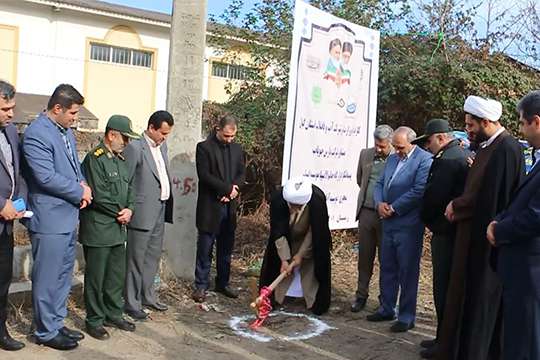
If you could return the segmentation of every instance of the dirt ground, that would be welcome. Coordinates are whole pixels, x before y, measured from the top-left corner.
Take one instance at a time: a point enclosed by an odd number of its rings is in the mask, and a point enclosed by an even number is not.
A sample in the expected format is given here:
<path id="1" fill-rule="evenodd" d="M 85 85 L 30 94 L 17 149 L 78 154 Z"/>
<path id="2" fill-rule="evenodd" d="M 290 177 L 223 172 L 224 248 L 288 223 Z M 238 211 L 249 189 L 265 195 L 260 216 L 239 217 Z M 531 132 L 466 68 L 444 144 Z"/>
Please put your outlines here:
<path id="1" fill-rule="evenodd" d="M 231 328 L 230 322 L 236 317 L 252 315 L 249 305 L 255 295 L 257 264 L 260 259 L 267 232 L 263 213 L 256 216 L 244 217 L 239 223 L 236 252 L 233 261 L 232 286 L 240 291 L 240 298 L 232 300 L 211 292 L 204 307 L 194 303 L 190 298 L 190 284 L 182 281 L 168 281 L 161 291 L 161 299 L 170 305 L 169 311 L 162 313 L 150 313 L 150 321 L 138 322 L 136 332 L 132 333 L 111 330 L 111 340 L 99 341 L 89 337 L 82 341 L 78 349 L 70 352 L 60 352 L 33 344 L 29 334 L 31 326 L 31 315 L 28 295 L 15 297 L 11 302 L 10 330 L 12 335 L 28 344 L 24 350 L 14 353 L 0 352 L 0 359 L 71 359 L 75 360 L 108 359 L 193 359 L 201 360 L 231 359 L 332 359 L 336 360 L 369 359 L 401 360 L 418 359 L 419 342 L 434 336 L 435 328 L 431 290 L 431 271 L 428 245 L 424 250 L 419 288 L 418 315 L 415 329 L 403 334 L 394 334 L 389 331 L 390 323 L 370 323 L 365 320 L 365 316 L 377 308 L 378 280 L 378 264 L 372 282 L 371 293 L 366 310 L 354 315 L 349 309 L 356 285 L 356 255 L 353 249 L 356 236 L 354 232 L 334 232 L 333 269 L 333 300 L 330 312 L 318 318 L 323 324 L 304 317 L 277 315 L 269 319 L 264 328 L 257 333 L 249 332 L 270 341 L 264 342 L 241 336 Z M 84 330 L 84 309 L 81 292 L 79 288 L 74 290 L 70 299 L 67 325 Z M 305 313 L 297 303 L 282 309 L 296 315 Z M 306 339 L 297 339 L 305 335 L 313 335 L 320 326 L 328 328 L 322 334 Z M 239 322 L 238 329 L 245 329 L 249 321 Z"/>

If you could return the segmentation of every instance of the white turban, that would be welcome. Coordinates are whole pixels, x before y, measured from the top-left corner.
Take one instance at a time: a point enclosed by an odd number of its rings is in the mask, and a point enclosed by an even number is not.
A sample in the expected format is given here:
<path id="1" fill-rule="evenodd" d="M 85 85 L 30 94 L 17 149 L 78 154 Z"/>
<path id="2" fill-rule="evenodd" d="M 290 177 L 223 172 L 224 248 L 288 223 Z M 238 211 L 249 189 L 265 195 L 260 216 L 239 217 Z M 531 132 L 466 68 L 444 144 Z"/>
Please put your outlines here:
<path id="1" fill-rule="evenodd" d="M 465 112 L 476 116 L 480 118 L 489 120 L 495 122 L 499 120 L 502 114 L 502 104 L 497 101 L 476 96 L 469 96 L 466 100 L 464 106 L 464 110 Z"/>
<path id="2" fill-rule="evenodd" d="M 301 177 L 296 177 L 288 180 L 285 184 L 283 190 L 283 196 L 285 200 L 289 203 L 297 205 L 304 205 L 308 203 L 311 199 L 312 193 L 312 185 L 310 181 L 306 179 Z"/>

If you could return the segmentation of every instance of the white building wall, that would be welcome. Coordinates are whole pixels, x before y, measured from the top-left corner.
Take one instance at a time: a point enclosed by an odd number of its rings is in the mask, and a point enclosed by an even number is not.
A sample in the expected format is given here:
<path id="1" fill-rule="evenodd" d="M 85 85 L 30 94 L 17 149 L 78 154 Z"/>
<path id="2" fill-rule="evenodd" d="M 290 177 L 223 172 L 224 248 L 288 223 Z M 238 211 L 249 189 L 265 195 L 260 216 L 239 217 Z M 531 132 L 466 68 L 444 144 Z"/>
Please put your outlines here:
<path id="1" fill-rule="evenodd" d="M 0 24 L 15 26 L 19 28 L 19 52 L 18 61 L 17 88 L 18 92 L 50 95 L 56 86 L 61 83 L 70 83 L 82 92 L 84 91 L 86 51 L 87 38 L 103 39 L 109 30 L 115 26 L 124 25 L 131 27 L 138 33 L 144 47 L 157 49 L 155 109 L 165 109 L 166 105 L 169 52 L 169 27 L 139 23 L 64 9 L 55 12 L 52 7 L 16 1 L 9 1 L 0 3 Z M 203 90 L 203 98 L 207 99 L 207 76 L 205 76 L 206 85 Z M 208 74 L 208 63 L 205 63 L 205 73 Z"/>

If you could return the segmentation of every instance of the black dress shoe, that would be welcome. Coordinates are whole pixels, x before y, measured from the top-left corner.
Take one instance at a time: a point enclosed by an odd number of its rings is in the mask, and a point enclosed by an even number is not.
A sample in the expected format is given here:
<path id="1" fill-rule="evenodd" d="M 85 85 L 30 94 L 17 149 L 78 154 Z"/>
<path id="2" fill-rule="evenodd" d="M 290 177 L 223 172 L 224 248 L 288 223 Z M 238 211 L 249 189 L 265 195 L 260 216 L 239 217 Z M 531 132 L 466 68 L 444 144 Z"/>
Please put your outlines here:
<path id="1" fill-rule="evenodd" d="M 74 330 L 68 328 L 64 326 L 64 327 L 59 330 L 59 333 L 66 337 L 67 337 L 78 342 L 84 339 L 84 334 L 81 332 Z"/>
<path id="2" fill-rule="evenodd" d="M 114 327 L 124 331 L 127 331 L 131 332 L 135 331 L 136 327 L 133 323 L 122 318 L 118 319 L 111 319 L 105 320 L 104 325 L 105 326 L 110 327 Z"/>
<path id="3" fill-rule="evenodd" d="M 167 311 L 168 310 L 168 306 L 166 304 L 158 302 L 154 303 L 156 304 L 145 304 L 143 305 L 151 309 L 161 312 Z"/>
<path id="4" fill-rule="evenodd" d="M 229 287 L 228 286 L 223 288 L 217 287 L 215 288 L 215 292 L 221 293 L 222 294 L 229 298 L 238 298 L 238 293 Z"/>
<path id="5" fill-rule="evenodd" d="M 20 350 L 25 347 L 25 344 L 21 342 L 14 339 L 7 332 L 2 336 L 0 338 L 0 348 L 7 351 L 15 351 Z"/>
<path id="6" fill-rule="evenodd" d="M 75 349 L 78 345 L 78 342 L 59 333 L 55 337 L 47 341 L 37 340 L 37 344 L 46 346 L 54 349 L 63 351 Z"/>
<path id="7" fill-rule="evenodd" d="M 390 330 L 395 333 L 399 333 L 408 331 L 409 330 L 414 328 L 414 323 L 407 324 L 407 323 L 397 321 L 391 326 Z"/>
<path id="8" fill-rule="evenodd" d="M 351 312 L 355 313 L 359 312 L 365 308 L 366 303 L 366 299 L 364 298 L 357 298 L 351 306 Z"/>
<path id="9" fill-rule="evenodd" d="M 204 302 L 206 299 L 206 293 L 204 289 L 196 289 L 192 294 L 192 298 L 195 302 L 200 303 Z"/>
<path id="10" fill-rule="evenodd" d="M 420 353 L 420 356 L 425 359 L 431 359 L 436 357 L 438 348 L 437 345 L 431 346 L 433 347 L 423 349 Z"/>
<path id="11" fill-rule="evenodd" d="M 87 324 L 86 327 L 86 332 L 92 337 L 99 340 L 106 340 L 110 338 L 110 334 L 107 331 L 103 326 L 98 326 L 94 327 Z"/>
<path id="12" fill-rule="evenodd" d="M 437 342 L 437 340 L 435 339 L 432 339 L 428 340 L 423 340 L 420 344 L 421 347 L 424 348 L 430 348 L 436 344 Z"/>
<path id="13" fill-rule="evenodd" d="M 378 312 L 371 314 L 366 317 L 366 320 L 372 322 L 377 322 L 390 321 L 395 319 L 395 316 L 393 315 L 384 315 Z"/>
<path id="14" fill-rule="evenodd" d="M 126 310 L 125 313 L 133 319 L 139 321 L 144 321 L 148 318 L 148 314 L 145 312 L 141 310 Z"/>

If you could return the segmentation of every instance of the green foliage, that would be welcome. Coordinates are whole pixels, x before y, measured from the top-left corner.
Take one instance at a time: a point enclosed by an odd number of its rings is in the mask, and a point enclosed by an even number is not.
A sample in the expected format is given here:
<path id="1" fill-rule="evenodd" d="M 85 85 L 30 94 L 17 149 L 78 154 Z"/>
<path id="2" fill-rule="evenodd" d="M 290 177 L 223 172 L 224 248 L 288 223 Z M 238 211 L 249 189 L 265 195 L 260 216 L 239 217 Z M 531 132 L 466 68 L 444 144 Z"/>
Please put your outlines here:
<path id="1" fill-rule="evenodd" d="M 428 54 L 429 42 L 417 43 L 411 38 L 383 38 L 380 68 L 378 106 L 378 122 L 397 126 L 405 124 L 421 132 L 426 121 L 432 118 L 439 117 L 447 118 L 455 129 L 461 129 L 463 125 L 463 104 L 466 97 L 472 94 L 496 99 L 502 102 L 504 111 L 501 122 L 518 136 L 518 122 L 515 107 L 518 100 L 530 90 L 540 88 L 540 73 L 522 65 L 501 54 L 492 56 L 484 60 L 481 54 L 470 49 L 451 53 L 448 61 L 441 52 L 431 59 Z"/>
<path id="2" fill-rule="evenodd" d="M 494 98 L 502 102 L 504 107 L 503 123 L 518 136 L 518 126 L 515 106 L 518 100 L 530 90 L 540 88 L 540 72 L 527 67 L 501 54 L 489 54 L 484 47 L 472 48 L 479 42 L 473 29 L 476 7 L 464 7 L 462 2 L 437 0 L 420 2 L 420 10 L 425 16 L 423 22 L 411 15 L 411 2 L 406 0 L 311 0 L 311 4 L 358 24 L 378 29 L 382 32 L 381 44 L 377 122 L 394 126 L 407 125 L 422 133 L 426 120 L 437 117 L 448 118 L 456 130 L 463 127 L 463 102 L 468 95 L 472 94 Z M 280 180 L 287 102 L 287 90 L 293 26 L 293 0 L 269 0 L 257 2 L 245 16 L 241 16 L 243 0 L 232 0 L 229 8 L 218 20 L 228 25 L 220 27 L 220 36 L 210 38 L 211 45 L 228 51 L 229 61 L 235 62 L 233 49 L 247 51 L 252 55 L 251 67 L 257 69 L 225 105 L 207 104 L 206 120 L 209 129 L 216 114 L 226 111 L 235 115 L 241 120 L 238 139 L 246 149 L 248 164 L 248 181 L 253 189 L 243 201 L 251 208 L 256 207 Z M 409 30 L 399 36 L 393 29 L 400 24 Z M 272 72 L 268 78 L 269 68 Z"/>

